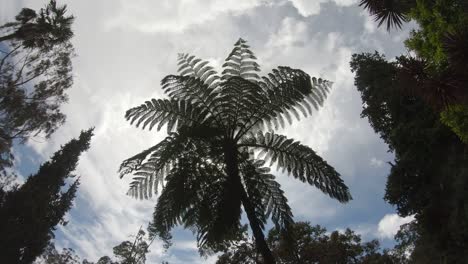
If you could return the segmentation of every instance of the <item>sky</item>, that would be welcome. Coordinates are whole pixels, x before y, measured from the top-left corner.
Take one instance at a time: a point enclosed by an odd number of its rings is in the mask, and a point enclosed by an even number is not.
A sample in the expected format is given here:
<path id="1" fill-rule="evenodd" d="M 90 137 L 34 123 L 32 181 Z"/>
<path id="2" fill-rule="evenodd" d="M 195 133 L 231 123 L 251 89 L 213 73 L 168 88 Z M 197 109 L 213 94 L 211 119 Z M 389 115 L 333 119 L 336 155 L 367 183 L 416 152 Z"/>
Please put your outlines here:
<path id="1" fill-rule="evenodd" d="M 394 208 L 383 201 L 386 179 L 393 156 L 365 119 L 360 118 L 362 103 L 354 84 L 349 62 L 353 53 L 380 51 L 390 58 L 407 52 L 402 42 L 408 36 L 411 25 L 405 26 L 403 30 L 388 32 L 383 28 L 378 28 L 366 12 L 359 7 L 356 0 L 223 0 L 134 0 L 70 1 L 57 1 L 67 4 L 70 12 L 75 16 L 73 44 L 77 55 L 73 60 L 74 70 L 74 85 L 68 92 L 70 99 L 62 108 L 68 120 L 49 140 L 35 138 L 15 148 L 17 159 L 15 167 L 24 178 L 32 173 L 58 149 L 81 131 L 94 126 L 95 132 L 89 151 L 82 155 L 76 173 L 82 178 L 74 206 L 66 217 L 69 224 L 56 230 L 56 247 L 71 247 L 83 258 L 93 261 L 104 255 L 112 255 L 112 247 L 136 234 L 140 226 L 146 227 L 151 218 L 156 200 L 139 201 L 125 195 L 131 177 L 119 179 L 117 169 L 123 160 L 155 144 L 165 136 L 165 132 L 145 131 L 130 125 L 124 118 L 124 111 L 149 99 L 163 97 L 159 81 L 165 76 L 177 72 L 177 53 L 189 53 L 209 61 L 218 70 L 240 36 L 247 41 L 262 67 L 263 75 L 278 66 L 288 66 L 301 69 L 310 75 L 323 78 L 334 82 L 332 90 L 323 107 L 311 116 L 280 132 L 311 147 L 340 172 L 354 199 L 346 204 L 341 204 L 312 187 L 279 172 L 277 178 L 288 198 L 296 221 L 306 221 L 324 226 L 330 230 L 344 230 L 347 226 L 362 235 L 365 240 L 377 239 L 385 246 L 391 246 L 398 226 L 410 220 L 397 217 Z M 173 231 L 173 246 L 165 252 L 160 241 L 156 241 L 151 245 L 148 263 L 159 263 L 163 260 L 172 263 L 215 263 L 216 255 L 204 259 L 198 255 L 195 237 L 188 231 L 179 228 Z M 10 22 L 22 7 L 38 9 L 46 4 L 46 0 L 0 0 L 0 23 Z"/>

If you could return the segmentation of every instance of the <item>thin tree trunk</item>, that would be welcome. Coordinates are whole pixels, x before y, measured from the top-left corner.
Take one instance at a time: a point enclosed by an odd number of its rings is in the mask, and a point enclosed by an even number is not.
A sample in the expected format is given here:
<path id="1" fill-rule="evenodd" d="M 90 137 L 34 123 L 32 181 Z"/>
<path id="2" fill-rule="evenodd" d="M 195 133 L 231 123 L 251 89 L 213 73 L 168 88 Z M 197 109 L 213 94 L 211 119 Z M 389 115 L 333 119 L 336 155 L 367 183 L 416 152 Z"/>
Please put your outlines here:
<path id="1" fill-rule="evenodd" d="M 253 232 L 257 249 L 263 256 L 264 264 L 275 264 L 276 262 L 266 242 L 265 237 L 261 228 L 258 220 L 255 215 L 255 211 L 242 185 L 241 188 L 241 200 L 246 213 L 249 220 L 250 226 Z"/>
<path id="2" fill-rule="evenodd" d="M 2 42 L 6 40 L 10 40 L 16 37 L 14 36 L 17 34 L 13 33 L 8 35 L 2 36 L 0 38 L 0 42 Z"/>
<path id="3" fill-rule="evenodd" d="M 275 264 L 276 262 L 266 242 L 264 234 L 258 219 L 255 214 L 255 209 L 251 203 L 247 193 L 241 182 L 239 171 L 237 153 L 237 148 L 235 142 L 227 142 L 225 146 L 225 155 L 226 167 L 227 173 L 233 185 L 232 187 L 239 193 L 241 201 L 247 215 L 249 222 L 251 228 L 255 239 L 255 244 L 257 248 L 258 252 L 260 252 L 263 258 L 265 264 Z"/>

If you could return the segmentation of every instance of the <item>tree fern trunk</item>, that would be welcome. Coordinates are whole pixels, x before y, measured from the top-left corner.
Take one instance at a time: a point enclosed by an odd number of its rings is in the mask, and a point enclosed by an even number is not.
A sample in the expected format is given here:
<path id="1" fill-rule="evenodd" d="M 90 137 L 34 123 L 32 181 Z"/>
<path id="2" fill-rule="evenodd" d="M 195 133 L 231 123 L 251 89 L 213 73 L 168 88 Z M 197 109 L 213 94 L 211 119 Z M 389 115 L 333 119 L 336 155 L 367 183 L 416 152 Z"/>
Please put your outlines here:
<path id="1" fill-rule="evenodd" d="M 249 220 L 250 226 L 253 232 L 255 238 L 255 242 L 257 249 L 262 255 L 265 264 L 272 264 L 276 263 L 271 251 L 268 246 L 265 239 L 264 235 L 259 222 L 255 215 L 254 209 L 242 185 L 241 186 L 241 200 L 246 213 Z"/>
<path id="2" fill-rule="evenodd" d="M 255 239 L 255 244 L 257 249 L 262 256 L 264 261 L 262 262 L 265 264 L 275 264 L 276 262 L 266 242 L 264 234 L 258 219 L 255 214 L 255 210 L 241 182 L 239 171 L 237 153 L 237 149 L 236 144 L 232 142 L 228 142 L 225 146 L 225 155 L 226 169 L 228 176 L 233 188 L 236 195 L 240 195 L 241 201 L 247 215 L 249 222 L 251 228 Z"/>

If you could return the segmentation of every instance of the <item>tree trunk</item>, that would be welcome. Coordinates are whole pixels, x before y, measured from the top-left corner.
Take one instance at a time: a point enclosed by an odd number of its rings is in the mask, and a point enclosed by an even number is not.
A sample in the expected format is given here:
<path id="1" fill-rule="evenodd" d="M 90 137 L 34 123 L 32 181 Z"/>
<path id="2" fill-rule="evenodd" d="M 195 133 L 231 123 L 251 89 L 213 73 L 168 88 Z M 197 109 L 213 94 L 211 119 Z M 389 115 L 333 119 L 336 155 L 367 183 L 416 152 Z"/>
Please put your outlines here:
<path id="1" fill-rule="evenodd" d="M 8 40 L 14 39 L 16 34 L 14 33 L 11 34 L 3 36 L 0 37 L 0 42 L 2 42 Z"/>
<path id="2" fill-rule="evenodd" d="M 255 239 L 255 243 L 258 251 L 261 253 L 264 260 L 264 264 L 275 264 L 276 262 L 272 254 L 272 253 L 267 244 L 262 230 L 259 222 L 255 215 L 255 211 L 246 192 L 241 184 L 241 200 L 249 220 L 250 226 L 253 232 Z"/>
<path id="3" fill-rule="evenodd" d="M 255 239 L 255 244 L 258 251 L 262 255 L 264 264 L 275 264 L 276 262 L 266 242 L 264 234 L 258 219 L 255 215 L 255 209 L 251 203 L 247 193 L 244 187 L 241 182 L 241 179 L 239 173 L 239 167 L 237 155 L 237 148 L 235 142 L 227 142 L 225 146 L 225 152 L 226 170 L 229 178 L 233 185 L 232 187 L 239 192 L 241 201 L 247 215 L 249 222 L 251 228 Z"/>

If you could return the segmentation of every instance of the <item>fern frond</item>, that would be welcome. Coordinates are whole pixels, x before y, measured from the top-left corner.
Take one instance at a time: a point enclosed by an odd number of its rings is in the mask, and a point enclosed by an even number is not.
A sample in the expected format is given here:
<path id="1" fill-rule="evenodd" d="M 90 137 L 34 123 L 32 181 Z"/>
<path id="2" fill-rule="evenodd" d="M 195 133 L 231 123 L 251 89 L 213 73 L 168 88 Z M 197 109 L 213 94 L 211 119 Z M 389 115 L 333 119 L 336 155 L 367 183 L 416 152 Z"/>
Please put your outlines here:
<path id="1" fill-rule="evenodd" d="M 150 101 L 146 101 L 146 103 L 128 110 L 125 116 L 133 125 L 135 121 L 138 128 L 142 124 L 142 128 L 144 129 L 148 126 L 150 131 L 156 124 L 158 132 L 167 123 L 167 130 L 169 134 L 174 128 L 178 128 L 182 126 L 187 126 L 209 124 L 213 123 L 213 117 L 207 109 L 202 108 L 197 105 L 184 100 L 153 99 Z"/>
<path id="2" fill-rule="evenodd" d="M 231 237 L 240 228 L 240 200 L 238 199 L 233 201 L 233 196 L 228 187 L 227 180 L 223 172 L 215 165 L 211 163 L 207 163 L 193 155 L 183 155 L 171 171 L 166 178 L 167 182 L 158 201 L 154 214 L 154 218 L 151 226 L 161 234 L 167 233 L 176 225 L 183 223 L 185 227 L 190 229 L 196 234 L 198 244 L 200 248 L 209 248 L 229 241 Z"/>
<path id="3" fill-rule="evenodd" d="M 325 193 L 341 202 L 346 202 L 352 199 L 348 189 L 341 178 L 339 173 L 310 148 L 284 136 L 271 133 L 265 133 L 259 132 L 249 137 L 244 139 L 240 146 L 243 147 L 249 147 L 260 152 L 258 158 L 262 158 L 270 161 L 270 165 L 277 164 L 278 168 L 281 168 L 283 172 L 287 171 L 287 173 L 300 180 L 315 186 Z"/>
<path id="4" fill-rule="evenodd" d="M 189 102 L 197 107 L 206 111 L 216 120 L 218 125 L 221 126 L 221 116 L 219 116 L 219 107 L 220 103 L 219 92 L 213 88 L 210 88 L 199 79 L 187 76 L 169 75 L 161 80 L 162 89 L 169 97 L 175 100 L 183 100 Z"/>
<path id="5" fill-rule="evenodd" d="M 127 159 L 122 162 L 118 171 L 121 178 L 127 174 L 131 173 L 137 170 L 141 167 L 142 162 L 146 159 L 146 157 L 159 148 L 161 143 L 160 143 L 156 145 L 135 155 L 134 156 Z"/>
<path id="6" fill-rule="evenodd" d="M 151 198 L 153 193 L 157 193 L 159 184 L 163 183 L 164 178 L 172 168 L 174 161 L 175 163 L 181 154 L 188 152 L 193 151 L 194 147 L 190 142 L 190 138 L 185 135 L 182 135 L 178 133 L 170 133 L 170 135 L 156 145 L 122 162 L 120 169 L 120 175 L 121 179 L 125 174 L 133 173 L 134 177 L 127 194 L 135 198 L 146 199 Z"/>
<path id="7" fill-rule="evenodd" d="M 250 199 L 255 208 L 255 212 L 258 220 L 265 224 L 267 218 L 271 216 L 271 218 L 277 229 L 287 232 L 293 223 L 293 215 L 283 191 L 281 189 L 279 183 L 275 181 L 275 176 L 269 173 L 270 169 L 268 167 L 264 167 L 265 162 L 262 160 L 248 160 L 242 164 L 242 174 L 247 191 Z"/>
<path id="8" fill-rule="evenodd" d="M 305 117 L 312 114 L 313 108 L 318 109 L 323 103 L 328 93 L 332 83 L 322 79 L 312 78 L 307 74 L 300 70 L 287 67 L 279 67 L 273 71 L 266 77 L 262 77 L 263 81 L 258 83 L 264 91 L 264 96 L 259 97 L 261 101 L 256 108 L 252 108 L 248 118 L 244 119 L 240 131 L 236 138 L 240 138 L 248 132 L 265 126 L 273 129 L 283 128 L 287 122 L 292 123 L 293 117 L 299 121 L 301 113 Z"/>
<path id="9" fill-rule="evenodd" d="M 261 87 L 252 82 L 240 77 L 232 77 L 223 84 L 220 93 L 222 95 L 220 99 L 224 101 L 224 103 L 220 104 L 220 114 L 228 124 L 227 127 L 232 131 L 237 129 L 249 115 L 253 109 L 258 107 L 263 101 L 264 93 Z"/>
<path id="10" fill-rule="evenodd" d="M 222 81 L 226 81 L 233 77 L 240 77 L 252 81 L 256 81 L 260 78 L 256 72 L 260 72 L 260 67 L 256 61 L 256 57 L 250 49 L 245 40 L 240 39 L 235 43 L 234 48 L 225 60 L 225 63 L 223 64 Z"/>
<path id="11" fill-rule="evenodd" d="M 188 54 L 179 54 L 178 59 L 178 64 L 179 66 L 178 71 L 181 76 L 193 77 L 203 82 L 207 87 L 211 89 L 215 89 L 219 83 L 220 78 L 218 74 L 214 68 L 210 66 L 208 61 L 204 61 Z"/>

